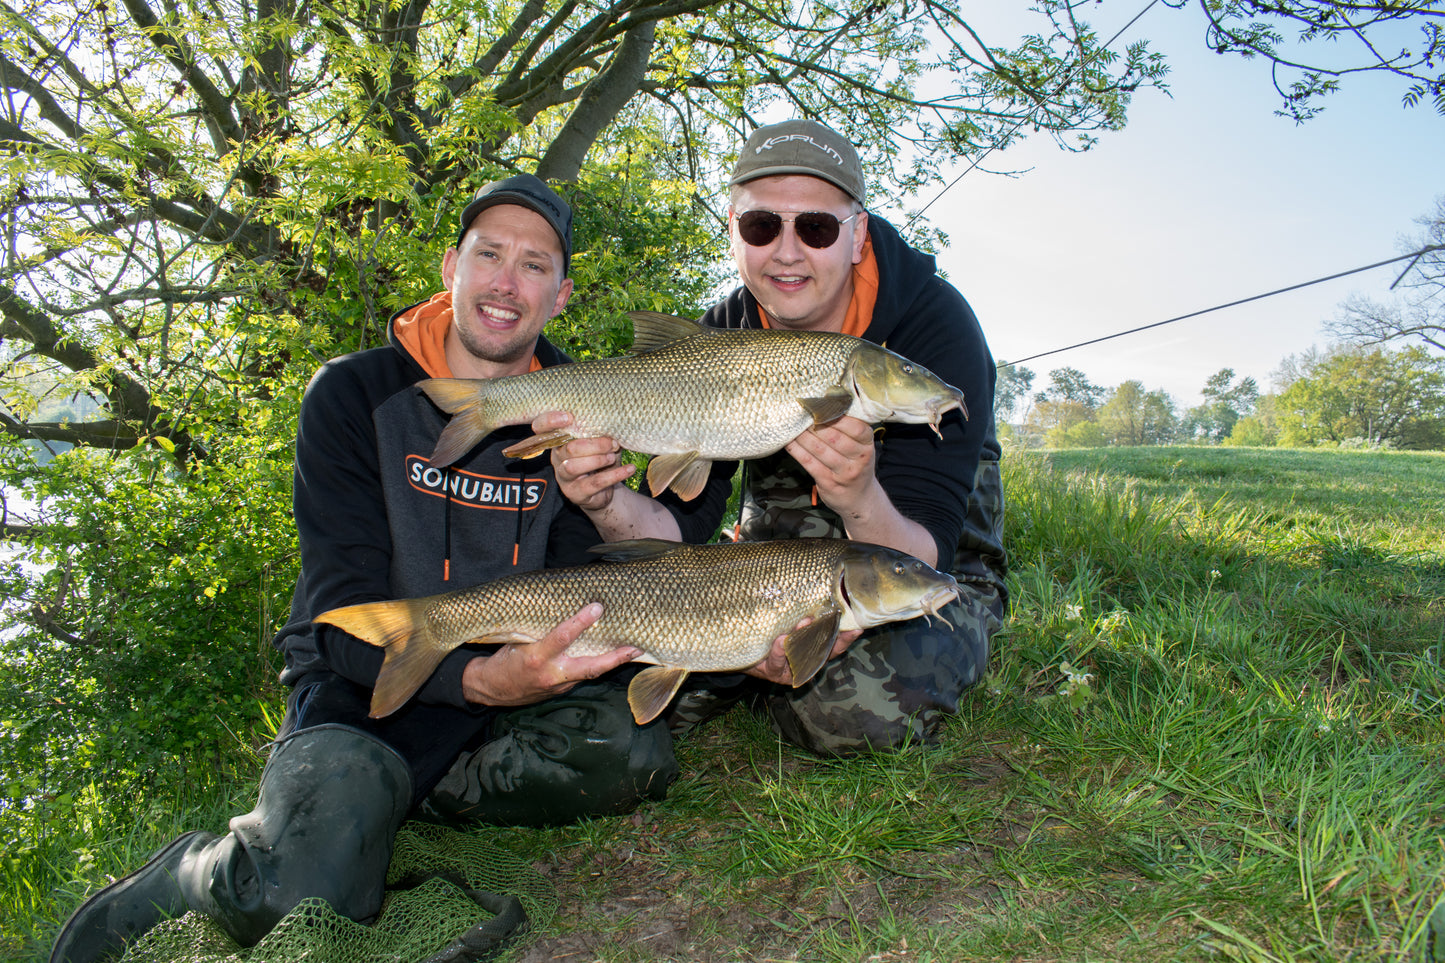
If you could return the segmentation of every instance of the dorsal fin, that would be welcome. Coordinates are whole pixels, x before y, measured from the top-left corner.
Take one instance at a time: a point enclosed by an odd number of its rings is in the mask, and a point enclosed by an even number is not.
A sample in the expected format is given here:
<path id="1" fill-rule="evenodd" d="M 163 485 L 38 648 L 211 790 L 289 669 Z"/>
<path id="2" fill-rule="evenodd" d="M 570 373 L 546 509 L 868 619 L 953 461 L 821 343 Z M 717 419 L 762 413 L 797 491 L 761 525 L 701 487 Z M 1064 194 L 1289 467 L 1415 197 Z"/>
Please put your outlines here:
<path id="1" fill-rule="evenodd" d="M 626 561 L 661 556 L 677 549 L 687 543 L 656 538 L 640 538 L 629 540 L 622 540 L 590 547 L 588 551 L 599 556 L 606 561 Z"/>
<path id="2" fill-rule="evenodd" d="M 634 338 L 631 350 L 633 355 L 649 352 L 683 338 L 711 332 L 716 330 L 685 318 L 653 311 L 634 311 L 627 313 L 634 325 Z"/>

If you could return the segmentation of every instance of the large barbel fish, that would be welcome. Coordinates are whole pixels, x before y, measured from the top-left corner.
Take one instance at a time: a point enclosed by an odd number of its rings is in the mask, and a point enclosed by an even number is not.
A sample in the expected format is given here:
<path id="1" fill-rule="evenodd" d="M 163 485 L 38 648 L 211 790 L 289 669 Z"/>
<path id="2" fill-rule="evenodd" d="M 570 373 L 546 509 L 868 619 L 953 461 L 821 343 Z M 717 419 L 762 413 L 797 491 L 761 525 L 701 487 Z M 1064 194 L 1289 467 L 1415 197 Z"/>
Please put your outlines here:
<path id="1" fill-rule="evenodd" d="M 435 379 L 419 382 L 433 402 L 452 415 L 429 460 L 434 467 L 448 466 L 499 426 L 528 423 L 547 410 L 568 410 L 575 420 L 568 429 L 537 435 L 504 450 L 509 457 L 532 457 L 577 437 L 610 436 L 626 449 L 654 456 L 647 468 L 648 485 L 655 496 L 670 486 L 683 499 L 693 499 L 706 484 L 712 461 L 755 458 L 776 452 L 808 427 L 850 415 L 873 424 L 887 421 L 930 424 L 936 433 L 943 414 L 956 408 L 968 417 L 962 393 L 924 368 L 878 345 L 845 334 L 809 331 L 713 329 L 682 318 L 650 312 L 633 312 L 634 344 L 629 356 L 584 361 L 496 379 Z"/>
<path id="2" fill-rule="evenodd" d="M 428 597 L 362 604 L 331 610 L 316 618 L 386 650 L 371 702 L 371 716 L 381 718 L 401 707 L 429 677 L 445 655 L 463 643 L 532 643 L 592 602 L 602 602 L 604 614 L 567 649 L 571 656 L 599 655 L 629 644 L 644 651 L 635 661 L 654 664 L 638 673 L 629 685 L 629 706 L 640 725 L 661 714 L 691 671 L 739 671 L 765 659 L 775 638 L 786 633 L 785 649 L 795 686 L 808 681 L 828 659 L 839 631 L 938 613 L 959 592 L 954 578 L 894 549 L 841 539 L 819 538 L 696 545 L 644 538 L 596 547 L 604 563 L 510 575 L 472 588 Z M 799 630 L 796 626 L 806 616 L 814 621 Z"/>

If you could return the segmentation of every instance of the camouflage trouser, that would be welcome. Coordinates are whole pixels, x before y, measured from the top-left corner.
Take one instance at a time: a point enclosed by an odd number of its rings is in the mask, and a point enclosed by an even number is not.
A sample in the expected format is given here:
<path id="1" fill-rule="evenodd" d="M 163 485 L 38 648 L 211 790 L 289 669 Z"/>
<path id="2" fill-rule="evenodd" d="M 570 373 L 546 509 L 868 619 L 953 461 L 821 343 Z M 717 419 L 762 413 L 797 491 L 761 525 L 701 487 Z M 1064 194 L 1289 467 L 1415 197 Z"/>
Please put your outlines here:
<path id="1" fill-rule="evenodd" d="M 676 735 L 744 698 L 753 697 L 770 717 L 775 729 L 784 739 L 820 755 L 848 755 L 869 750 L 891 750 L 910 744 L 935 743 L 945 719 L 956 712 L 962 693 L 980 680 L 987 670 L 991 637 L 1002 624 L 1004 604 L 992 583 L 960 583 L 960 596 L 941 610 L 953 629 L 935 619 L 931 625 L 923 618 L 882 625 L 866 631 L 844 654 L 828 663 L 812 681 L 797 689 L 788 689 L 737 675 L 701 677 L 682 694 L 667 720 Z"/>

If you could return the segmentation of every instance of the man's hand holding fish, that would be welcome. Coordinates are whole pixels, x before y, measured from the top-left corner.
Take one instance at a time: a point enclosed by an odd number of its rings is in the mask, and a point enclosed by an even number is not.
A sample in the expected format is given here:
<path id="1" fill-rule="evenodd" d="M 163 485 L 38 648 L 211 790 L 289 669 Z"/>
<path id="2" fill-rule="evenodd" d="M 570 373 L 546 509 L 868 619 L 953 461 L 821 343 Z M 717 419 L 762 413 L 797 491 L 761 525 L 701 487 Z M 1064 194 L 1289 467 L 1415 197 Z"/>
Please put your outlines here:
<path id="1" fill-rule="evenodd" d="M 565 693 L 581 682 L 600 677 L 641 655 L 642 650 L 632 646 L 623 646 L 600 655 L 575 657 L 566 655 L 567 649 L 602 616 L 602 605 L 591 602 L 579 612 L 563 621 L 533 644 L 506 644 L 488 656 L 477 657 L 468 662 L 462 677 L 463 691 L 469 702 L 489 706 L 527 706 Z"/>

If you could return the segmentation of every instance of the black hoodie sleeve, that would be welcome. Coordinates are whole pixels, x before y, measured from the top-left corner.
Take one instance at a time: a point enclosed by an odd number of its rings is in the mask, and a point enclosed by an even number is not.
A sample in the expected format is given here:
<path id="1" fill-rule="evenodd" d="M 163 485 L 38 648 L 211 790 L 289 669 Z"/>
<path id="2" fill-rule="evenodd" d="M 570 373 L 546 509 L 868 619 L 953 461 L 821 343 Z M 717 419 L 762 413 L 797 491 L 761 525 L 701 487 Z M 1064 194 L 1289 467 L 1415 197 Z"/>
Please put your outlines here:
<path id="1" fill-rule="evenodd" d="M 940 425 L 941 440 L 927 425 L 885 425 L 877 465 L 878 479 L 900 513 L 927 528 L 937 544 L 939 568 L 945 570 L 952 564 L 967 517 L 975 477 L 988 440 L 992 438 L 992 414 L 995 372 L 992 358 L 972 309 L 952 285 L 935 276 L 922 283 L 907 320 L 897 325 L 886 340 L 888 348 L 924 366 L 946 382 L 962 390 L 969 413 L 966 420 L 958 411 L 947 413 Z"/>
<path id="2" fill-rule="evenodd" d="M 392 365 L 368 365 L 354 357 L 322 366 L 308 388 L 301 407 L 296 447 L 293 504 L 301 552 L 303 574 L 293 606 L 294 634 L 281 645 L 313 646 L 329 669 L 368 689 L 374 686 L 384 655 L 382 650 L 329 625 L 299 624 L 333 608 L 393 598 L 390 582 L 392 543 L 378 467 L 379 456 L 372 414 L 382 399 L 410 384 Z M 474 651 L 459 649 L 449 654 L 417 694 L 420 701 L 472 708 L 461 695 L 461 673 Z"/>

